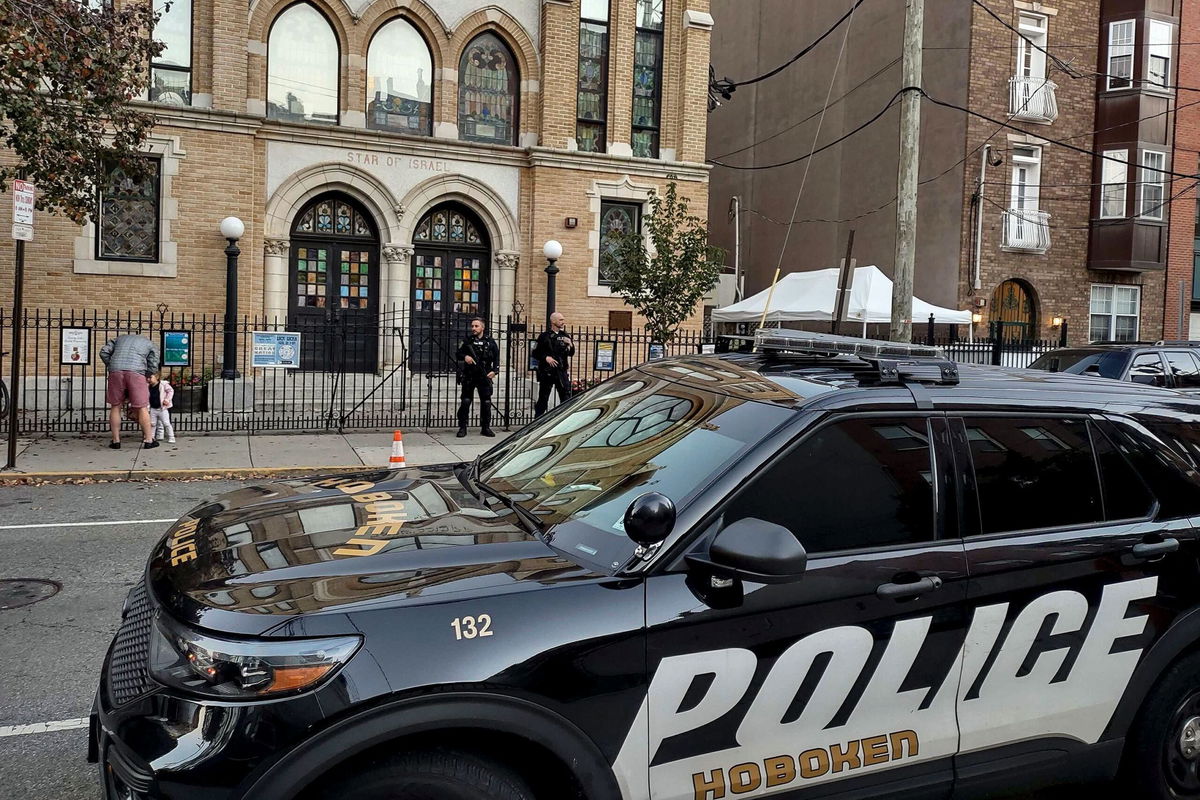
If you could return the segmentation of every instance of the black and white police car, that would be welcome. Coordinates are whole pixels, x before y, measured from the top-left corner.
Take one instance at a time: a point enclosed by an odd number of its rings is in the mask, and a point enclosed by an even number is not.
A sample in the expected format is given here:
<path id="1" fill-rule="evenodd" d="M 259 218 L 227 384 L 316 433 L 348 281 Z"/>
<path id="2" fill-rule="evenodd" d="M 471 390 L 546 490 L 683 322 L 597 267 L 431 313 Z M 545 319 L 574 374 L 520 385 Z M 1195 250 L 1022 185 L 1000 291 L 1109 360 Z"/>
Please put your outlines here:
<path id="1" fill-rule="evenodd" d="M 761 332 L 758 353 L 666 358 L 621 374 L 514 435 L 473 463 L 277 482 L 238 490 L 194 509 L 167 532 L 128 601 L 98 689 L 91 739 L 109 800 L 339 798 L 343 800 L 720 800 L 738 797 L 979 797 L 1068 781 L 1122 777 L 1136 799 L 1200 798 L 1200 403 L 1170 392 L 1088 377 L 956 365 L 923 348 L 790 332 Z"/>

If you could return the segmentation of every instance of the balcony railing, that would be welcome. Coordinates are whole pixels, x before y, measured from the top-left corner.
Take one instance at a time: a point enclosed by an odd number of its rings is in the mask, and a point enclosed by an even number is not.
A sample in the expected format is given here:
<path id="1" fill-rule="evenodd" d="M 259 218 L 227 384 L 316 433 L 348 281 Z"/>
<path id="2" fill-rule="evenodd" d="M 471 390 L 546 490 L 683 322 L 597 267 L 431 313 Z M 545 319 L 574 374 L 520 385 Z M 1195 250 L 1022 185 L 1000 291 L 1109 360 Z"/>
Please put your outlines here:
<path id="1" fill-rule="evenodd" d="M 1009 82 L 1010 86 L 1010 103 L 1009 112 L 1014 118 L 1044 122 L 1053 122 L 1058 116 L 1056 97 L 1056 84 L 1043 78 L 1029 77 L 1012 77 Z"/>
<path id="2" fill-rule="evenodd" d="M 1003 249 L 1023 252 L 1044 253 L 1050 248 L 1050 237 L 1049 216 L 1048 212 L 1016 209 L 1010 209 L 1002 212 L 1003 222 Z"/>

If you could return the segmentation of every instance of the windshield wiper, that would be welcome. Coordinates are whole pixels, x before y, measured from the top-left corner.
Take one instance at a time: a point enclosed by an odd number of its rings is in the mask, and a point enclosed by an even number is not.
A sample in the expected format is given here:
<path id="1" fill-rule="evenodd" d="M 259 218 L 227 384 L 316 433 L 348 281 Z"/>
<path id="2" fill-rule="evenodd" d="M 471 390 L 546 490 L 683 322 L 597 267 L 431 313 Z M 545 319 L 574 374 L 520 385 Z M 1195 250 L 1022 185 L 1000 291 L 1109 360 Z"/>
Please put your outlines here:
<path id="1" fill-rule="evenodd" d="M 468 483 L 481 491 L 498 500 L 516 516 L 528 531 L 544 541 L 545 537 L 545 529 L 538 517 L 509 496 L 491 487 L 479 479 L 477 471 L 478 465 L 478 458 L 464 474 Z"/>

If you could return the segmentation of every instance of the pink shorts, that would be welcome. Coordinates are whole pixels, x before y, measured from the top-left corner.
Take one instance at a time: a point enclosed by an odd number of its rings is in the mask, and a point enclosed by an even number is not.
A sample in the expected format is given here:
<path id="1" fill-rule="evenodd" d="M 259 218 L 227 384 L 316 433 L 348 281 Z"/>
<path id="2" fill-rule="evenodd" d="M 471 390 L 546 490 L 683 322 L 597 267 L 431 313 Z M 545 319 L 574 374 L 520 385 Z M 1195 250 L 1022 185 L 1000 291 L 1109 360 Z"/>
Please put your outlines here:
<path id="1" fill-rule="evenodd" d="M 118 406 L 128 401 L 131 408 L 144 408 L 149 406 L 149 389 L 146 376 L 140 373 L 131 371 L 116 371 L 108 374 L 106 390 L 106 403 L 111 406 Z"/>

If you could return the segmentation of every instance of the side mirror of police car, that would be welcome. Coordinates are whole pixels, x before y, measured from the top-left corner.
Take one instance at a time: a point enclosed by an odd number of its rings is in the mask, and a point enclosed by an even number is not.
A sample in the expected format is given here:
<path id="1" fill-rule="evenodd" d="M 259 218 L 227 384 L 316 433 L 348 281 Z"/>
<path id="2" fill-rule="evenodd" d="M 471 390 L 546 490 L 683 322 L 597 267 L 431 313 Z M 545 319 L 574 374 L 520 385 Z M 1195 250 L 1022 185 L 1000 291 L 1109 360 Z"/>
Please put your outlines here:
<path id="1" fill-rule="evenodd" d="M 641 547 L 647 548 L 659 544 L 667 538 L 674 526 L 676 519 L 676 510 L 672 501 L 664 494 L 657 492 L 649 492 L 636 497 L 626 510 L 623 520 L 624 529 L 629 538 Z"/>
<path id="2" fill-rule="evenodd" d="M 719 575 L 730 576 L 759 583 L 785 583 L 799 578 L 805 571 L 807 564 L 807 553 L 797 537 L 787 527 L 755 518 L 743 518 L 722 529 L 712 541 L 707 554 L 696 553 L 687 555 L 688 563 Z"/>

